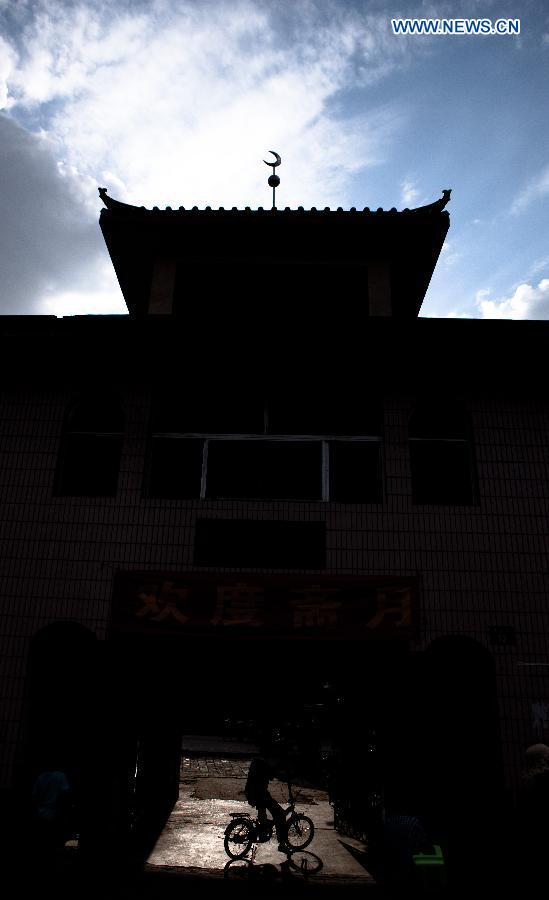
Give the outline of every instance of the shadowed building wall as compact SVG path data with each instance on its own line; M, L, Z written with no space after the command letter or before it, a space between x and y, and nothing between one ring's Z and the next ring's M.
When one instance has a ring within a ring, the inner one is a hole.
M418 586L410 651L419 652L446 635L472 639L490 655L495 669L502 755L508 786L516 777L524 745L547 737L549 700L546 678L547 591L548 415L544 376L547 323L417 319L417 314L449 223L439 207L426 213L252 213L137 211L124 206L105 210L102 226L131 312L128 317L4 317L0 322L3 337L0 490L1 585L4 611L2 637L3 785L13 784L16 759L22 760L30 731L28 662L32 638L55 621L78 623L106 643L111 637L116 573L133 571L242 576L309 576L316 585L326 576L413 580ZM233 523L231 557L215 523ZM454 654L456 682L468 668L468 653ZM326 214L328 236L316 238ZM318 259L329 245L332 260ZM428 690L416 702L429 705Z

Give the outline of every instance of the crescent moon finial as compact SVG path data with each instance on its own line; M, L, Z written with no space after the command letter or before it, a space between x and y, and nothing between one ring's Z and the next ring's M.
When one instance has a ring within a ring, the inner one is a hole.
M268 152L272 153L275 157L276 158L274 163L263 160L268 166L272 166L274 168L273 169L281 164L281 158L280 156L277 152L270 150Z
M275 162L270 162L263 160L265 164L272 167L273 173L269 176L268 181L269 186L272 188L273 194L273 210L276 209L275 200L275 193L276 187L278 187L280 183L280 178L275 173L275 168L281 164L281 156L275 151L271 150L267 151L273 154L275 158Z

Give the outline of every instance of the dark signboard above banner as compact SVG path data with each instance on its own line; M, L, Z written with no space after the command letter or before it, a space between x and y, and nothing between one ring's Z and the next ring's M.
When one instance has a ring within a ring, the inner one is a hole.
M119 572L115 577L113 603L113 631L204 636L224 635L264 637L357 638L410 638L417 627L417 582L410 578L384 578L344 576L225 575L221 574Z

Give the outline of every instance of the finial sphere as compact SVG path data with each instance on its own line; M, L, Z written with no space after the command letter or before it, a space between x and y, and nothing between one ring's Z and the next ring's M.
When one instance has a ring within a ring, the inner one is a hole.
M280 178L276 175L272 174L268 179L268 183L270 187L275 188L279 186L280 182Z

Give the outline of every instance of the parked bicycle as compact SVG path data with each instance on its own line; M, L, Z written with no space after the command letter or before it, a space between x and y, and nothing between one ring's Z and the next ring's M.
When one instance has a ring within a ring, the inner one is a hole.
M224 846L226 852L231 859L242 859L248 852L252 844L268 842L272 837L274 822L270 817L263 821L258 818L252 818L251 814L245 812L231 813L232 821L225 830L224 837ZM309 817L295 811L296 798L292 794L291 785L288 783L289 805L284 811L286 817L284 841L289 853L298 850L302 850L310 844L314 835L314 824Z

